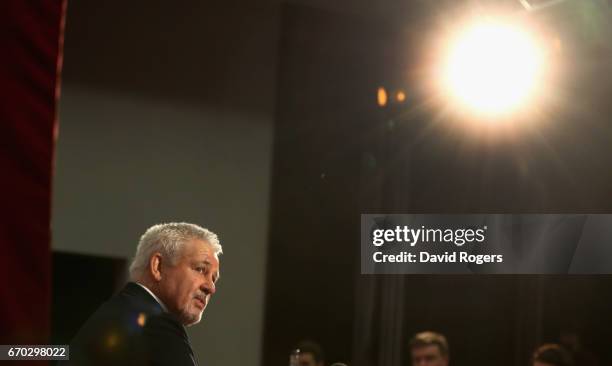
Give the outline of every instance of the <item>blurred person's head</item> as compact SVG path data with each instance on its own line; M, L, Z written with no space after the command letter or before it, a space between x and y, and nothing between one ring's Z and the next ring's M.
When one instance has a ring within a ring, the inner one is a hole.
M173 314L185 325L192 325L197 323L201 320L202 314L212 296L216 290L215 284L219 277L219 256L223 251L216 234L197 225L186 223L168 223L152 226L143 234L137 247L136 253L130 267L130 279L145 286L156 295L168 312Z
M544 344L536 349L535 353L534 351L532 366L573 366L573 361L571 356L569 352L558 344Z
M305 340L298 343L297 347L300 351L299 360L299 366L324 366L324 353L322 347L317 343L313 341L309 340Z
M411 355L412 366L447 366L449 361L449 347L446 338L441 334L429 331L418 333L410 340L409 344Z

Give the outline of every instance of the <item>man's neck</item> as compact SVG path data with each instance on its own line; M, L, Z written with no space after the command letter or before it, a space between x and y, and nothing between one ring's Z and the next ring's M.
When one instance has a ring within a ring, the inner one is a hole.
M168 310L166 306L154 293L150 288L141 281L134 281L136 284L140 286L150 294L159 304L163 310L164 312L168 312Z

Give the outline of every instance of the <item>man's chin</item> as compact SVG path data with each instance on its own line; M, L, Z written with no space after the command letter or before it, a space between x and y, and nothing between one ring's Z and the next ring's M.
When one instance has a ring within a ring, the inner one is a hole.
M184 324L185 327L190 327L199 323L200 321L201 320L197 320L191 323Z
M200 322L202 317L203 311L199 311L196 313L184 313L181 319L184 326L191 326L196 324Z

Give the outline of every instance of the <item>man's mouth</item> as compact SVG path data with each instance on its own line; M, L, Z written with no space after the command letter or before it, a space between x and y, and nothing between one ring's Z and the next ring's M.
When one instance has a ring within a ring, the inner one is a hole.
M202 309L204 309L206 305L206 304L205 300L199 298L195 298L196 304Z

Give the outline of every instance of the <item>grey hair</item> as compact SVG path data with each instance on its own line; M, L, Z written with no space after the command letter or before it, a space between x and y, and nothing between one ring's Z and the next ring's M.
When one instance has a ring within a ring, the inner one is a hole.
M200 240L208 242L216 255L222 254L222 247L216 234L206 229L194 224L181 222L182 223L168 223L158 224L151 227L141 236L135 255L129 268L130 278L134 281L147 270L152 253L159 252L165 257L169 259L173 264L177 263L178 258L185 243L191 240Z

